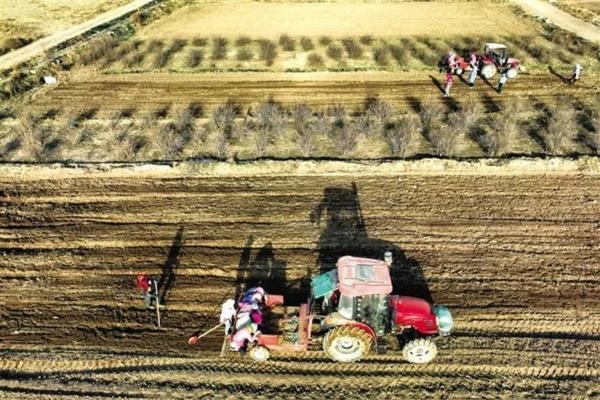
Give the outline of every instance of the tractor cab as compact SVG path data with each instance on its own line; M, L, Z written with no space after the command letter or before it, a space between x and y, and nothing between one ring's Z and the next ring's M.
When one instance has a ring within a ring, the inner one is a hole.
M486 43L484 49L484 58L487 58L497 66L504 65L508 57L508 50L506 46L502 44L494 43Z
M321 306L319 312L326 315L322 325L326 328L351 322L363 324L375 335L384 335L389 325L389 296L392 291L392 283L388 266L384 261L364 258L346 256L339 259L336 270L329 271L314 278L311 287L313 301Z
M509 57L509 53L507 48L505 45L496 43L486 43L484 49L484 53L480 60L480 74L486 79L491 79L499 71L507 74L507 77L512 79L517 77L521 64L520 60Z

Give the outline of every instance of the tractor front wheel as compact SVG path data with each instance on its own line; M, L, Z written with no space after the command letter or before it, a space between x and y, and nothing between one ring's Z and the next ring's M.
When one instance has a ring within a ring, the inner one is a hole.
M506 71L507 77L511 79L513 79L517 77L519 72L517 67L512 67Z
M372 338L367 332L357 327L351 326L338 326L329 331L325 336L323 342L323 347L325 351L334 361L343 362L353 362L358 361L370 350L372 343Z
M437 355L437 348L436 344L432 340L420 338L409 341L402 349L403 356L405 360L411 363L422 364L428 363L432 361Z
M251 358L255 361L259 362L263 362L267 360L270 356L270 352L266 347L258 345L256 345L249 350L249 354Z

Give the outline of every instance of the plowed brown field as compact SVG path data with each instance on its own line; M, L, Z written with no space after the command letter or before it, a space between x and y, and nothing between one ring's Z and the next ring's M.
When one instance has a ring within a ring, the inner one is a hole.
M3 166L0 176L0 294L0 390L5 398L226 398L230 397L279 398L546 398L594 397L598 395L600 333L600 178L594 161L547 161L491 166L430 161L376 165L284 163L273 169L267 164L238 166L197 166L117 168L105 170ZM286 292L292 303L301 299L298 288L304 274L330 268L339 254L380 256L386 248L395 252L394 281L396 291L417 294L449 306L457 320L456 333L449 339L439 341L440 355L432 365L417 366L404 363L397 353L371 357L356 365L334 364L319 352L304 356L282 355L258 366L236 355L218 359L221 339L217 333L197 348L187 348L185 339L198 328L212 326L220 301L248 281L261 276L272 291ZM144 310L132 287L135 273L142 271L161 276L166 300L162 328L154 327L154 314Z
M170 74L153 73L106 75L76 79L40 96L33 106L54 107L67 110L75 105L105 109L118 109L124 107L134 107L138 109L147 109L166 104L185 104L196 102L208 106L213 106L230 100L243 105L254 104L271 99L287 104L306 103L312 106L325 107L337 103L356 108L361 107L369 96L379 96L401 109L418 108L420 103L431 96L442 101L441 92L444 83L442 74L415 73L319 72L314 73L242 73ZM496 80L487 84L479 79L475 90L469 90L468 86L457 81L453 89L453 98L461 100L471 98L482 101L492 109L498 104L529 96L532 100L551 104L560 101L561 96L570 95L583 97L597 94L600 87L600 80L592 75L576 85L569 86L555 76L546 74L521 75L510 83L501 96L495 91Z

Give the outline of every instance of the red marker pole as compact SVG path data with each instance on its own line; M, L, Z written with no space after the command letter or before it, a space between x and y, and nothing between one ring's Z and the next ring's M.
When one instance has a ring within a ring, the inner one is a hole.
M193 336L188 339L188 344L191 345L197 344L198 340L212 332L224 325L223 323L219 323L219 324L215 326L207 331L197 336Z

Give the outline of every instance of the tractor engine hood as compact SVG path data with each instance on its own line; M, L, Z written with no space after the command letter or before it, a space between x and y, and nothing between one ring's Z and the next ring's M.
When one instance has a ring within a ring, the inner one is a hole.
M394 324L399 327L408 328L413 328L423 335L431 335L439 333L435 314L433 308L430 303L422 299L408 296L390 296L390 307L392 311L392 319Z

